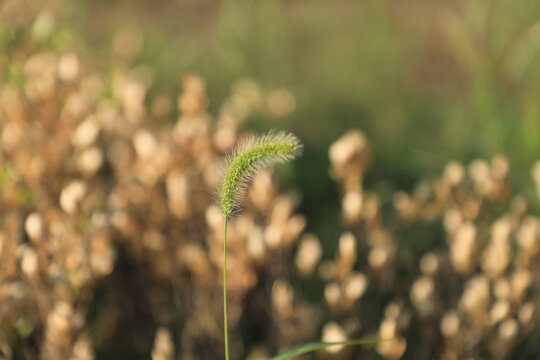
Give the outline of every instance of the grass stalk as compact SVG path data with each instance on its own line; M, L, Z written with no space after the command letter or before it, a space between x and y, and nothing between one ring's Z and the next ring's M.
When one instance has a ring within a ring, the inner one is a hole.
M227 305L227 283L226 268L227 270L226 261L226 250L227 228L227 216L225 216L224 227L224 249L223 254L224 252L223 259L223 305L224 327L225 354L226 360L229 360L229 352L228 329Z

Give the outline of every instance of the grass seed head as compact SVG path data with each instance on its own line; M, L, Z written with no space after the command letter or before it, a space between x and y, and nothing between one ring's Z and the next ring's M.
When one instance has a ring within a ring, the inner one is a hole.
M225 173L219 194L222 212L225 216L229 216L238 210L238 201L250 179L261 168L272 164L285 162L293 159L300 155L302 149L302 145L298 138L292 134L281 132L278 133L270 132L264 135L250 139L242 144L232 153L227 164Z

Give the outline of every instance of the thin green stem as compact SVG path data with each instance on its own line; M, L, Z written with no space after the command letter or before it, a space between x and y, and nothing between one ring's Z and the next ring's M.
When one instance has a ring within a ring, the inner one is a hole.
M227 227L227 216L225 216L224 229L224 244L223 267L223 301L224 323L224 329L225 351L225 356L226 360L229 360L228 328L227 311L227 296L226 273L226 249Z

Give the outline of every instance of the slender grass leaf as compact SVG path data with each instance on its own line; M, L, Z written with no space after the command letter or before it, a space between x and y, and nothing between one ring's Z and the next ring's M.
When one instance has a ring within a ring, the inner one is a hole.
M369 338L363 338L365 339L360 339L338 342L313 342L297 346L277 356L270 359L271 360L281 360L290 359L293 357L332 346L337 345L355 345L368 344L375 343L383 341L391 340L392 339Z

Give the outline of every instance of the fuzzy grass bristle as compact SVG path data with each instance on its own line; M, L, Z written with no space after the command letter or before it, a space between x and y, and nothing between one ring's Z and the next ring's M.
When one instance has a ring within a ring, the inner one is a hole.
M302 149L302 145L299 139L293 134L281 132L269 132L269 133L250 139L239 146L232 154L228 162L220 191L220 204L222 212L225 216L229 216L233 214L238 207L238 201L251 177L261 168L272 164L285 162L293 159L300 155Z

